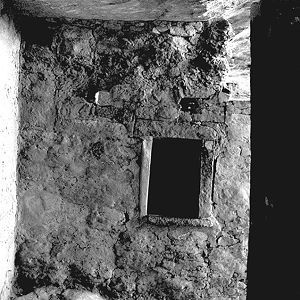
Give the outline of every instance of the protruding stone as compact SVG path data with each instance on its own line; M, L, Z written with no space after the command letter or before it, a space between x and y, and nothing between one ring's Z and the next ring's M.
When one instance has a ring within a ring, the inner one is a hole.
M160 25L156 27L156 31L157 30L161 33L165 32L170 29L169 28L169 27L165 25Z
M218 96L219 102L225 102L229 101L230 97L230 90L226 88L223 88L221 92L220 92Z
M178 36L188 36L188 35L184 29L182 27L172 26L170 29L170 34Z
M100 106L105 106L112 105L112 98L110 92L106 91L98 91L95 95L95 103Z
M67 290L64 294L64 296L66 299L67 300L104 300L106 299L100 296L101 295L96 294L86 291L71 290Z
M203 22L195 22L191 23L197 32L201 32L203 28Z
M194 36L197 32L197 31L193 25L189 24L185 26L185 30L188 36Z
M173 26L170 29L170 34L178 36L186 37L190 37L194 36L197 32L197 31L193 25L191 24L187 24L185 27Z
M213 150L214 142L212 141L206 141L205 143L205 147L209 150Z
M196 45L199 39L200 35L201 34L197 34L193 35L190 39L190 43L193 45Z
M33 292L26 295L16 298L16 300L38 300L38 296L34 293Z
M156 28L154 27L152 30L153 33L156 34L160 34L160 31Z

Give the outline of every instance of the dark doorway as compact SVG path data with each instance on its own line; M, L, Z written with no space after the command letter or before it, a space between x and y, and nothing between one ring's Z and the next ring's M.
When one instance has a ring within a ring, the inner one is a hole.
M300 48L300 1L261 1L260 13L253 18L251 29L251 89L252 96L251 112L252 116L251 139L252 164L251 169L251 192L250 231L248 265L248 288L247 299L300 299L299 277L300 261L300 246L296 238L299 234L299 213L300 209L299 194L299 177L294 170L299 170L300 164L299 156L294 149L299 132L299 110L295 108L299 100ZM291 146L287 147L287 142L292 141Z
M170 217L189 218L199 218L200 173L201 151L201 141L197 140L170 138L164 138L162 139L154 139L152 149L148 203L148 214Z

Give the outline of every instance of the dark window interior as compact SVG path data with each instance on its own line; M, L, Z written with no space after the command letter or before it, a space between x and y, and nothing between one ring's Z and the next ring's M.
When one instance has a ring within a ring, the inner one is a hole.
M196 113L199 111L200 107L199 101L201 101L197 98L184 98L180 101L181 109L181 110L185 112Z
M198 140L180 139L172 138L166 138L162 139L153 139L150 173L150 177L148 199L148 214L170 217L189 218L198 218L199 214L200 171L201 142Z

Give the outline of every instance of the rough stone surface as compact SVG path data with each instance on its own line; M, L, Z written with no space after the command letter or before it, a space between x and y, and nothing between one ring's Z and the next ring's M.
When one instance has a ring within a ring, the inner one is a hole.
M63 2L56 0L11 0L15 8L26 14L41 17L58 17L87 19L118 20L142 20L146 21L153 20L184 21L201 21L216 18L237 16L242 12L250 7L251 0L235 0L231 1L225 0L206 0L202 1L190 0L180 0L182 1L166 0L162 1L156 0L96 0L85 0L81 1L77 0L67 0ZM180 29L182 32L184 29Z
M97 294L85 291L71 290L66 290L63 295L66 299L67 300L105 300L105 299Z
M230 71L224 79L231 91L231 100L239 100L250 101L250 95L250 12L251 0L204 0L200 1L192 0L116 0L67 0L63 1L59 0L11 0L11 3L16 11L22 14L40 17L65 18L72 18L87 19L140 21L159 20L196 22L224 18L228 20L233 30L233 35L228 44L231 54L231 58L228 62L230 67ZM163 32L169 29L171 34L185 37L190 36L194 36L194 40L197 40L197 32L201 30L201 25L197 28L191 25L182 27L172 26L170 28L164 23L157 27L153 28L153 33Z
M245 2L240 3L239 10L230 14L227 18L231 25L234 33L232 38L228 41L228 49L230 57L229 62L229 71L224 80L227 84L227 87L231 90L230 100L235 101L250 101L250 68L251 64L250 45L250 2L243 1Z
M0 299L4 300L8 299L14 267L14 254L15 248L14 244L17 206L16 191L16 182L17 146L18 124L18 111L17 104L19 73L19 60L20 38L11 19L7 15L2 13L2 1L0 1L0 95L0 103L1 107L0 114L0 208L0 229L1 227L0 237Z
M20 104L22 109L20 122L19 189L21 219L18 231L18 245L14 291L17 297L36 297L37 293L45 292L49 299L65 299L68 290L88 291L108 299L246 299L246 265L248 226L249 166L250 159L249 144L249 102L220 101L220 92L224 89L223 80L227 70L223 63L227 58L226 43L231 36L227 20L198 23L174 22L91 22L79 21L59 26L54 22L40 25L48 34L25 39L22 48L22 62ZM213 191L210 206L211 215L210 224L166 220L162 222L139 217L139 180L143 137L148 136L194 138L215 144ZM24 27L24 37L28 36Z

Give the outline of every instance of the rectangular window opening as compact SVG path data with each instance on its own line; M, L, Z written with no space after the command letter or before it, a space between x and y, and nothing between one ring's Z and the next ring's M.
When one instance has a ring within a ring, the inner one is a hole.
M203 141L199 140L175 138L146 138L143 144L143 152L141 176L141 216L157 216L175 218L197 219L201 214L201 194L205 196L209 194L201 192L201 182L206 182L201 179L202 173L203 162L206 156L202 156L203 150Z

